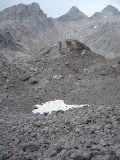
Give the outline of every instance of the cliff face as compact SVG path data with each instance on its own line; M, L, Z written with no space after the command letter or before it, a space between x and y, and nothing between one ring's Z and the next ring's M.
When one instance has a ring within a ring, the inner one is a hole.
M34 3L33 3L29 5L20 4L6 9L2 12L3 18L3 20L22 20L28 18L33 18L38 19L36 18L40 19L38 18L46 19L47 17L40 8L38 4Z
M43 13L38 4L34 3L33 3L29 5L20 4L16 6L11 7L4 10L0 15L0 21L1 19L0 28L1 32L8 32L14 37L16 41L20 42L32 49L36 48L37 49L41 48L50 43L57 40L58 39L57 32L55 31L53 22L49 19L48 19L46 14ZM54 38L53 36L54 34Z

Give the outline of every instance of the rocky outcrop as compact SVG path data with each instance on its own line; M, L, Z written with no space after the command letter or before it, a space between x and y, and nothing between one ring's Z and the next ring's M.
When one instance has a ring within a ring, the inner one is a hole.
M19 49L20 47L15 41L13 36L8 32L0 32L0 47L1 49L5 48L15 51Z

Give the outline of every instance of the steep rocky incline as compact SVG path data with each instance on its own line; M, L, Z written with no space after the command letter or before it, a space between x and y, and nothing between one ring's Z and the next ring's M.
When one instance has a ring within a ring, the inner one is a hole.
M38 55L34 55L27 58L23 61L14 61L14 63L7 62L8 66L1 62L2 65L1 70L4 83L1 87L1 93L3 97L1 95L1 106L6 106L7 105L10 109L14 109L19 111L26 110L26 112L31 111L31 106L37 103L40 104L47 101L57 99L63 99L66 103L77 104L85 103L89 104L103 104L107 105L119 104L119 88L120 84L119 77L120 71L119 59L114 60L107 60L102 56L96 54L83 44L77 41L73 40L69 40L57 43L53 46L49 46L42 49ZM6 96L4 98L4 91Z
M15 41L13 36L12 36L8 33L4 32L0 32L0 49L7 48L10 50L12 50L16 51L18 47L18 46Z
M53 22L49 19L48 19L46 14L43 13L38 4L34 3L33 3L29 5L20 4L6 9L1 13L0 20L1 18L0 29L1 31L8 32L14 37L16 41L21 42L25 45L32 49L33 48L41 48L48 44L58 40L58 36L56 31L55 31ZM54 34L54 38L53 36Z
M110 159L119 160L120 158L120 113L119 109L120 99L120 61L118 58L113 60L108 60L101 56L91 51L88 47L76 40L66 40L47 47L43 48L38 55L35 55L25 62L13 64L8 62L6 58L0 53L0 132L0 160L50 160L76 160L80 159L89 160L112 160ZM63 99L68 104L90 104L91 106L79 109L75 109L64 112L62 111L54 112L50 115L46 114L42 115L33 115L32 110L34 105L43 103L50 100L55 100L58 99Z

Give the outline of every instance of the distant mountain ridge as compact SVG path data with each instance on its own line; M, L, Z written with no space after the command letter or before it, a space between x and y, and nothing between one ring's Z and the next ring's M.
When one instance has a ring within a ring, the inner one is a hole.
M37 3L33 3L29 5L21 4L19 4L11 7L4 10L3 9L2 15L2 19L5 20L19 20L17 19L21 20L29 17L35 18L39 18L40 15L42 18L47 18L47 15L42 12L44 11L42 11Z
M120 29L119 31L120 23L120 14L119 10L114 7L110 5L106 6L101 12L96 12L93 16L77 20L71 19L71 21L59 21L59 17L56 21L55 19L54 22L56 30L67 38L76 39L84 43L91 48L95 52L105 56L105 57L112 58L118 56L120 56ZM65 16L64 14L63 17Z
M114 7L110 5L104 8L101 12L95 13L92 17L88 17L83 13L76 7L74 6L64 15L60 17L56 18L47 18L47 15L42 11L37 3L33 3L28 5L22 4L16 5L12 7L6 9L0 12L0 32L7 33L13 37L16 42L21 44L25 47L30 49L28 50L33 54L39 53L39 50L47 46L66 39L73 39L78 40L90 47L94 51L105 56L110 57L119 56L120 54L120 29L119 31L120 25L120 12Z

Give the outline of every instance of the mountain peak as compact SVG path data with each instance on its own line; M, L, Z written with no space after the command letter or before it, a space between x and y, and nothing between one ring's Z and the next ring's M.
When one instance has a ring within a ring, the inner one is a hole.
M47 17L40 8L39 4L35 3L30 4L26 5L21 3L22 4L15 5L4 10L3 10L2 14L3 12L3 18L6 20L12 20L21 19L25 19L27 17L34 17L32 18L42 17L47 18Z
M88 17L77 8L78 7L73 6L66 14L58 18L59 20L64 21L76 21L81 20L86 18Z
M118 9L111 5L109 5L105 7L102 11L102 13L112 13L116 15L119 15L120 13L118 10Z
M75 6L74 6L67 12L72 14L74 13L79 12L81 11Z

